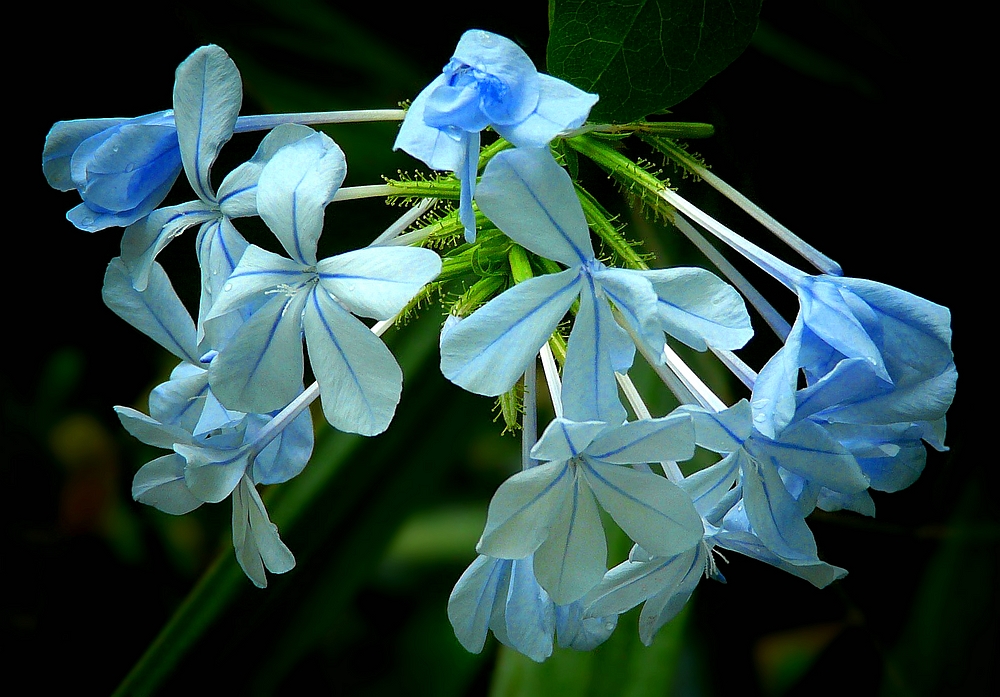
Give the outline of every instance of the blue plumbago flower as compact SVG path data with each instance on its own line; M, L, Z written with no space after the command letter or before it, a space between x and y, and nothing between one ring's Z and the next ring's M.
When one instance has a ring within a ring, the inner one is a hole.
M545 147L559 133L581 126L598 98L554 77L538 72L528 55L509 39L482 30L471 30L463 34L453 56L440 75L417 96L407 113L394 147L404 150L434 169L454 171L461 182L460 214L469 243L475 240L475 218L472 208L479 154L480 132L489 125L517 147Z
M262 298L269 298L244 322L210 365L209 378L213 390L227 408L263 414L282 407L298 395L304 371L302 336L304 330L311 365L321 390L323 409L329 422L340 430L371 436L383 432L391 420L401 392L402 374L389 349L353 314L385 321L399 312L420 288L439 274L442 263L437 255L428 249L403 247L369 247L317 261L316 252L326 207L346 176L346 161L340 148L326 135L315 132L279 149L261 169L256 192L258 212L291 258L287 258L250 245L218 294L206 322Z
M557 606L535 579L532 556L516 560L500 559L479 555L462 575L449 598L448 614L459 641L469 652L478 653L482 651L488 631L492 631L500 642L539 662L549 657L553 649L553 634L561 647L581 650L590 650L606 640L617 625L617 615L602 617L583 617L583 607L579 601L566 606Z
M773 434L791 421L796 411L797 372L802 368L810 385L832 372L844 359L857 359L850 372L858 380L862 365L882 382L864 380L867 390L854 390L852 417L843 407L849 383L841 381L840 415L833 419L868 423L941 422L954 396L957 374L951 349L950 311L944 307L888 285L862 279L798 274L793 283L802 307L782 349L762 368L755 385L756 399L752 403L758 428Z
M166 196L182 169L177 133L171 112L165 111L129 119L93 119L57 122L47 135L43 152L43 171L50 186L62 191L77 189L83 201L67 213L67 219L79 229L92 232L114 226L126 226L149 214Z
M490 504L487 523L477 548L478 553L501 559L523 559L533 554L533 570L539 584L557 605L568 605L580 599L603 578L606 568L606 542L597 504L604 508L627 534L646 549L663 556L673 556L695 545L702 537L702 521L687 495L669 480L650 471L633 469L630 465L689 458L694 452L692 421L686 413L616 425L593 421L579 423L559 417L550 424L530 454L542 463L512 476L499 488Z
M200 225L196 248L202 273L201 298L198 322L199 335L214 331L211 342L218 350L245 318L247 313L232 313L207 325L204 319L216 296L248 245L230 221L234 218L256 215L256 185L264 164L283 146L314 133L309 127L288 125L278 128L265 137L251 160L229 172L215 193L210 181L211 169L220 150L233 134L242 99L241 79L235 64L222 49L216 46L206 46L197 50L178 67L174 93L174 115L185 172L198 200L157 210L127 228L122 240L122 258L132 274L135 287L140 290L145 286L150 266L158 253L174 238L191 226Z
M739 348L753 335L745 307L737 292L707 271L691 268L638 271L609 268L595 258L584 213L568 174L556 163L547 149L520 149L501 152L488 165L476 196L482 211L513 240L533 252L570 267L562 272L529 279L511 288L453 326L441 337L441 369L447 379L477 394L497 395L509 390L579 296L580 306L570 335L563 377L565 417L579 421L593 419L620 424L625 418L614 373L624 373L632 364L635 347L627 332L616 322L608 301L614 304L627 327L658 357L663 350L666 332L695 348Z
M944 435L944 416L954 396L957 375L951 345L950 310L892 286L868 280L826 274L815 276L802 272L736 234L667 188L658 193L669 203L706 228L799 296L800 310L783 346L757 375L752 404L755 428L771 438L794 419L798 407L796 391L800 369L810 385L832 372L843 360L857 359L883 383L880 387L860 377L859 364L851 367L851 374L868 387L851 392L850 381L839 381L839 395L827 405L837 405L838 416L829 420L856 423L889 424L913 421L922 424L934 442L941 443Z
M629 559L608 571L603 580L582 600L585 616L594 619L604 616L621 614L644 602L639 619L639 637L646 646L651 645L657 631L678 614L711 564L711 549L707 543L699 543L675 555L663 557L650 556L640 548L634 548Z
M717 525L734 506L738 506L746 518L750 531L778 558L793 565L818 563L815 540L804 519L816 505L814 493L822 489L847 497L863 496L870 483L852 453L819 423L806 419L787 426L774 439L755 429L756 419L747 400L742 400L732 407L717 413L698 407L688 406L680 408L693 417L698 445L714 452L727 454L722 461L687 478L684 486L696 501L704 497L713 504L711 508L703 507L703 515L710 524Z
M135 289L123 262L117 258L108 266L103 293L106 304L121 317L182 359L169 380L153 389L149 402L150 416L129 408L115 407L123 426L143 443L175 451L145 464L134 476L133 498L172 515L184 514L207 502L219 502L232 493L234 546L240 565L256 585L266 587L265 567L273 573L282 573L293 567L295 559L279 539L276 528L270 523L254 484L284 482L298 474L308 462L313 448L313 429L309 411L298 407L283 414L248 414L224 409L208 386L208 370L197 357L196 329L160 265L152 263L147 286L141 292Z

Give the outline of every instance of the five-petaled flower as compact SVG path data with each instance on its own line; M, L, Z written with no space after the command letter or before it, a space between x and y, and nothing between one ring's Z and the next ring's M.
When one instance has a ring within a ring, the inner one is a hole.
M551 76L539 72L525 52L509 39L482 30L470 30L463 34L453 56L440 75L418 95L409 109L394 146L421 160L434 169L453 171L461 182L460 213L468 241L474 241L476 232L472 203L475 189L481 131L489 126L517 147L544 147L559 133L582 125L598 97Z

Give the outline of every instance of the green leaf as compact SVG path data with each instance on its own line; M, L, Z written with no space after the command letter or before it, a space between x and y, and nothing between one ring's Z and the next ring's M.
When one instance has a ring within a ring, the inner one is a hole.
M671 107L692 94L744 51L756 28L762 0L731 0L727 2L710 2L706 0L621 0L617 2L603 2L599 0L554 0L550 6L551 30L547 51L547 71L585 90L599 94L600 100L591 112L591 120L621 123L635 120Z

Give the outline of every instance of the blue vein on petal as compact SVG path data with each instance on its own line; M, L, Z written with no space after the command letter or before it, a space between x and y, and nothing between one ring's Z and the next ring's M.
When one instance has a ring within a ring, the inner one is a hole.
M512 168L511 169L527 190L528 192L548 218L553 226L572 248L580 260L582 265L595 257L592 256L585 256L582 251L556 221L535 194L533 190L517 171Z
M559 421L559 425L570 448L573 457L575 457L579 454L574 446L564 422Z
M146 301L144 294L139 294L144 306L149 310L157 325L161 327L174 344L179 348L186 358L187 362L196 365L199 363L199 358L188 353L184 348L184 343L178 340L170 329L161 320L159 313Z
M359 380L355 371L338 341L323 312L318 302L317 289L313 288L310 292L311 294L310 298L327 334L340 355L348 371L351 378L357 387L368 409L370 415L374 415L374 410L368 398L366 393ZM345 309L344 313L348 315L349 319L355 319Z
M572 536L579 504L580 490L579 478L574 478L572 505L570 515L570 529L567 535L567 543L563 550L560 561L558 576L558 582L561 586L565 570L568 554L568 548L571 543L570 539Z
M479 353L480 356L487 350L501 340L519 325L527 320L534 314L541 310L542 307L554 301L579 281L579 273L572 281L555 293L550 296L511 325L508 329L495 339L486 345ZM456 377L462 374L471 367L471 363L456 373Z
M173 222L181 218L191 216L195 216L209 212L202 210L197 211L189 211L176 213L161 225L159 233L153 239L144 249L140 254L134 255L137 259L145 255L151 249L157 246L161 241L162 233L165 228ZM175 237L179 235L191 225L185 225L181 231L182 232L172 233L169 240L163 243L163 246Z
M251 369L247 375L253 375L257 370L263 360L273 341L277 331L277 328L284 316L290 303L295 299L293 294L285 303L283 308L277 314L274 322L268 333L266 342L262 347L262 349L256 361Z
M540 492L530 500L505 519L504 523L519 515L532 506L543 497L550 492L561 479L565 477L569 470L568 466L564 463L559 474Z
M648 433L625 444L613 450L600 454L588 453L589 456L595 459L601 460L619 453L634 446L639 443L660 434L660 430Z
M585 468L589 475L591 472L594 476L608 487L639 506L669 520L680 527L684 526L672 517L666 511L662 511L640 500L612 483L601 475L591 464L587 463ZM619 465L609 464L608 467L620 467ZM670 484L667 479L662 480ZM651 476L657 477L658 475L652 474Z
M204 116L206 108L205 92L208 81L207 73L208 71L208 61L206 60L203 65L203 70L202 89L200 97L200 104L198 122L198 128L195 149L195 167L196 179L198 183L200 197L205 201L212 201L213 197L208 196L208 192L201 178L201 169L200 165L201 155L202 136L204 123Z
M255 184L227 193L226 195L219 199L219 205L222 206L225 202L234 197L252 190L257 188L257 184Z
M350 279L384 283L412 284L412 281L389 278L385 278L372 276L352 275L347 274L327 273L319 272L318 275L321 280Z
M798 547L787 539L782 530L782 525L779 524L774 510L771 505L771 495L766 479L761 472L761 466L759 461L751 457L751 459L755 464L755 473L759 479L767 505L767 509L773 522L775 531L782 542L786 545L788 549L800 554ZM778 464L773 457L769 458L771 466L777 468ZM793 499L793 506L797 504ZM752 527L754 521L750 521Z
M292 192L292 212L291 216L293 231L293 238L295 246L295 251L298 257L298 261L304 264L309 264L302 254L301 243L299 236L299 226L297 218L297 190ZM298 183L300 184L305 177L303 176Z
M592 380L596 395L595 406L602 404L602 396L600 392L602 385L600 378L600 362L601 330L600 313L598 307L599 300L596 293L595 281L592 275L588 273L586 277L589 284L593 300L594 316L594 350L593 373Z
M181 421L190 410L198 407L198 403L206 398L209 387L207 383L199 389L197 393L188 399L186 404L179 413L177 421Z

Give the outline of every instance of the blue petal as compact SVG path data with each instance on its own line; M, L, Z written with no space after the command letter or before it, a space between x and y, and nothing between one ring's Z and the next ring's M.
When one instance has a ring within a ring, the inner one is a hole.
M768 459L781 467L797 474L813 483L840 493L853 494L867 489L869 484L853 455L820 425L810 421L801 421L785 428L774 441L760 435L746 441L747 452L757 460Z
M216 202L210 180L210 170L221 148L232 136L242 99L242 82L236 66L223 49L214 45L200 47L178 66L174 88L173 100L178 139L185 172L192 187L202 201Z
M198 325L200 340L208 336L208 345L216 350L222 350L249 313L245 308L243 313L228 312L225 319L220 317L211 322L206 322L216 298L222 293L229 278L235 269L249 245L227 218L223 217L202 226L196 240L197 256L201 270L201 290Z
M632 345L627 333L613 320L610 308L603 297L597 297L592 277L586 276L589 285L581 294L580 307L569 338L563 374L562 399L565 417L575 421L598 420L619 426L628 416L618 396L618 385L615 376L614 357L622 354L624 345Z
M824 278L805 277L798 288L802 320L816 336L848 358L862 358L870 362L882 379L891 381L885 367L882 355L858 315L868 309L861 303L848 303L843 293L834 283L826 282Z
M674 584L648 600L644 605L639 618L639 636L644 645L648 646L652 645L656 632L677 615L684 607L702 577L706 564L705 556L711 553L702 545L698 545L691 556L682 554L681 558L687 565L681 565Z
M595 259L584 214L570 176L556 163L548 149L507 149L489 161L477 190L476 201L483 213L513 240L536 254L574 267Z
M149 394L149 414L160 423L180 427L189 433L193 433L199 421L208 391L208 376L206 368L183 361L172 372L168 381L157 386Z
M869 425L829 424L826 429L854 454L863 473L870 479L871 488L881 491L894 492L908 487L918 479L926 464L926 449L922 440L924 429L917 424Z
M480 653L484 646L493 609L499 593L506 589L510 572L510 561L479 555L460 577L449 597L447 613L457 638L464 648L473 653Z
M603 579L584 600L586 615L597 616L624 613L656 595L675 592L681 582L695 565L703 546L699 545L676 555L665 557L654 557L648 561L626 561L608 571ZM699 576L702 568L697 568Z
M437 254L428 249L404 247L368 247L325 259L317 264L321 286L340 301L354 314L385 321L397 314L423 286L432 280L440 273L441 261Z
M187 487L195 497L206 502L216 503L223 500L231 494L244 476L249 463L250 451L248 447L234 448L216 448L204 445L175 443L174 450L185 459L186 463L184 470Z
M281 433L258 454L253 463L250 472L252 481L256 484L273 484L285 482L298 475L308 463L313 450L314 440L313 422L310 413L307 408L283 429ZM248 439L253 438L256 433L248 430Z
M121 258L112 259L106 271L102 293L105 304L121 318L151 338L176 356L190 363L198 363L195 326L188 312L181 302L162 267L155 262L150 269L149 281L144 291L137 291L133 286L131 278Z
M681 411L661 418L637 420L608 430L594 439L587 448L586 455L590 458L613 464L633 464L658 462L667 460L678 461L690 459L694 455L695 443L695 429L690 415Z
M752 414L749 402L744 399L721 412L712 412L696 406L686 405L679 407L680 411L691 414L695 429L695 439L697 444L716 453L731 453L741 448L743 443L753 432Z
M500 486L490 502L486 526L476 548L479 553L499 558L518 559L526 557L535 551L545 539L552 522L566 504L573 486L573 480L566 463L558 461L537 466L513 475Z
M424 118L425 105L429 97L438 87L446 83L446 76L440 75L419 93L407 111L403 122L392 149L401 149L423 162L433 169L451 171L457 171L466 157L465 149L460 133L439 129L426 124Z
M138 411L128 407L116 406L115 411L124 428L134 437L145 444L160 448L171 449L177 443L190 443L192 439L190 434L180 427L162 423Z
M722 517L728 508L720 510L737 480L739 469L739 456L735 453L731 453L719 462L696 472L684 478L678 485L687 492L697 511L706 519L713 520Z
M570 480L569 491L550 519L545 539L535 552L533 567L538 582L545 589L556 604L563 605L579 600L601 580L606 570L607 551L605 535L599 511L593 493L580 476L564 478Z
M185 484L184 472L185 460L174 452L146 463L135 475L132 486L132 496L134 500L154 507L163 512L173 515L183 515L199 507L203 502L193 496Z
M92 119L61 121L54 124L46 136L42 158L43 172L49 185L57 190L66 191L76 188L77 184L71 174L71 158L82 143L92 137L130 120L123 118L112 118L110 119Z
M246 574L257 587L264 588L267 584L264 568L273 573L284 573L292 569L295 564L294 556L280 539L276 526L270 522L262 501L252 482L244 476L239 486L233 493L233 541L237 560Z
M226 176L219 188L218 195L219 208L225 217L237 217L257 215L256 193L260 174L264 167L276 153L283 147L314 134L314 130L306 126L297 124L284 124L275 128L266 135L250 160L234 169Z
M316 265L316 246L323 227L324 209L344 181L347 169L345 154L334 141L323 133L316 133L286 145L276 152L262 169L257 186L257 205L259 214L292 258L306 265Z
M639 337L647 346L650 354L662 360L664 337L662 324L659 320L657 309L657 296L648 280L634 270L610 268L604 267L602 263L593 274L594 281L600 286L602 292L614 305L634 336ZM630 340L613 359L614 368L617 372L624 373L630 368L634 359L635 346Z
M500 135L518 147L544 147L559 134L579 127L585 122L593 105L598 101L598 95L585 92L564 81L545 74L538 74L539 97L536 109L523 120L509 125L501 124L493 124Z
M724 349L737 349L743 347L753 334L748 313L742 298L735 289L708 271L696 268L673 268L650 271L637 272L650 281L658 299L657 310L663 330L692 348L703 351L710 347Z
M589 617L584 615L584 607L581 600L567 605L556 606L556 627L559 646L563 648L569 648L579 651L591 651L608 639L617 625L618 617L614 615L609 615L601 617Z
M846 570L821 561L816 557L792 561L780 558L765 546L757 536L747 530L731 530L727 528L715 536L715 541L719 546L762 561L808 581L818 588L822 588L847 574Z
M211 320L226 314L248 302L258 296L274 289L286 289L301 286L316 277L299 263L268 251L254 245L249 245L243 252L235 269L226 278L220 291L215 291L213 304L205 319Z
M840 278L835 281L862 300L878 315L881 323L883 348L886 364L894 382L898 384L922 381L927 376L939 375L952 363L950 313L947 308L888 285L862 279Z
M610 465L588 460L587 467L583 469L586 479L601 505L608 512L631 539L655 556L672 556L691 548L701 539L704 530L701 519L686 492L665 478L649 472L642 472L616 465Z
M539 97L539 78L536 68L525 52L513 42L503 36L480 30L469 30L462 35L454 53L451 68L457 62L472 68L480 96L482 110L492 123L498 124L519 123L535 110Z
M795 411L795 394L800 366L799 355L804 325L801 312L786 338L784 346L768 361L758 374L751 403L754 428L769 437L773 437L793 419Z
M198 225L218 217L218 213L199 200L157 210L126 227L121 243L121 257L133 279L133 284L137 290L143 290L148 282L149 271L156 257L168 243L191 226Z
M389 426L400 397L402 386L402 372L388 348L361 322L346 311L321 288L314 288L309 294L303 319L311 368L320 386L323 410L329 423L339 430L369 436L380 434Z
M302 314L308 293L301 290L289 298L283 294L277 295L252 315L236 334L231 342L212 362L209 369L209 379L212 390L227 408L250 413L268 413L282 408L297 396L301 388L304 366L301 340Z
M563 418L556 418L551 422L529 453L534 460L547 461L568 460L581 454L599 433L607 428L607 424L599 421L576 422Z
M773 462L760 462L748 456L741 458L743 500L747 518L753 530L765 545L775 554L785 560L796 561L815 559L817 552L814 538L805 521L799 506L786 489Z
M478 394L494 396L509 390L520 377L566 313L579 292L580 278L576 268L562 272L533 278L516 285L477 310L450 329L441 339L441 369L446 378L465 389Z
M506 635L506 642L516 650L537 662L542 662L552 654L555 625L555 611L553 602L539 584L533 572L533 559L530 557L511 561L511 577L504 608Z

